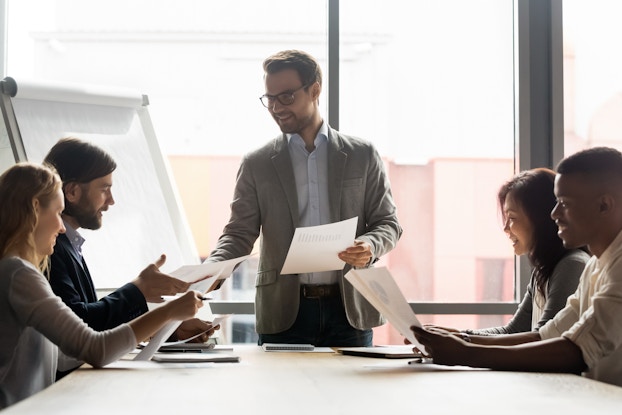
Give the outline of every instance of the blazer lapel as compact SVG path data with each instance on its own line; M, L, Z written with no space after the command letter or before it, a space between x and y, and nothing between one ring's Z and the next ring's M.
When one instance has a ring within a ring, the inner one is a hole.
M75 249L69 240L64 234L63 236L65 237L66 241L66 245L67 250L70 254L77 265L78 264L82 269L82 270L88 274L88 272L85 268L85 264L83 263L83 259Z
M348 155L342 151L343 145L340 138L333 129L329 127L328 148L328 158L329 204L331 221L336 222L342 219L340 210L341 204L341 197L344 174Z
M287 143L287 138L284 133L281 137L275 140L274 153L272 156L272 162L283 189L286 195L293 224L296 229L299 225L298 200L294 173Z
M76 251L66 235L62 234L57 237L57 243L61 243L65 246L65 250L68 251L71 256L76 275L83 274L86 278L78 278L75 282L81 287L83 294L88 301L96 301L96 292L90 274L83 257Z

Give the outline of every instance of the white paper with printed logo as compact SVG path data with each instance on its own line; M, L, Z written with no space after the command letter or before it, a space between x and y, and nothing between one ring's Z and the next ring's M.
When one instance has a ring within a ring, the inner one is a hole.
M357 216L343 221L324 225L296 228L281 274L281 275L340 270L344 268L345 262L338 258L338 254L354 244L358 220Z

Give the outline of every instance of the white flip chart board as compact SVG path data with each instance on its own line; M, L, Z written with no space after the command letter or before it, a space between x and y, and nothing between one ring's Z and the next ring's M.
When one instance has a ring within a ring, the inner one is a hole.
M97 86L24 81L20 83L8 77L0 81L1 103L5 130L0 133L2 171L9 167L6 160L41 162L51 147L62 137L73 136L92 142L109 152L118 164L113 176L113 195L116 203L104 214L102 229L95 231L79 230L86 240L83 251L96 286L100 288L115 288L133 279L148 263L153 262L162 252L168 256L163 271L174 270L182 265L199 263L199 258L166 160L161 153L148 111L148 98L135 90Z

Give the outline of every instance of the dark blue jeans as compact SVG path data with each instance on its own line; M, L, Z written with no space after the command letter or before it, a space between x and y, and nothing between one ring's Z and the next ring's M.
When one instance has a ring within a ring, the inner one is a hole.
M341 297L338 295L333 297L315 298L306 298L301 296L298 314L293 326L284 332L273 334L259 334L258 344L269 343L304 344L311 344L317 347L345 347L372 346L373 330L359 330L353 327L348 323Z

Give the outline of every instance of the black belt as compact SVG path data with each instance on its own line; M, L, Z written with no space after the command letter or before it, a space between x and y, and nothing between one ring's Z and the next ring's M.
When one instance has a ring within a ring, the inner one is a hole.
M307 284L303 284L300 288L301 288L301 296L305 298L319 298L332 297L339 296L340 292L339 284L311 285Z

